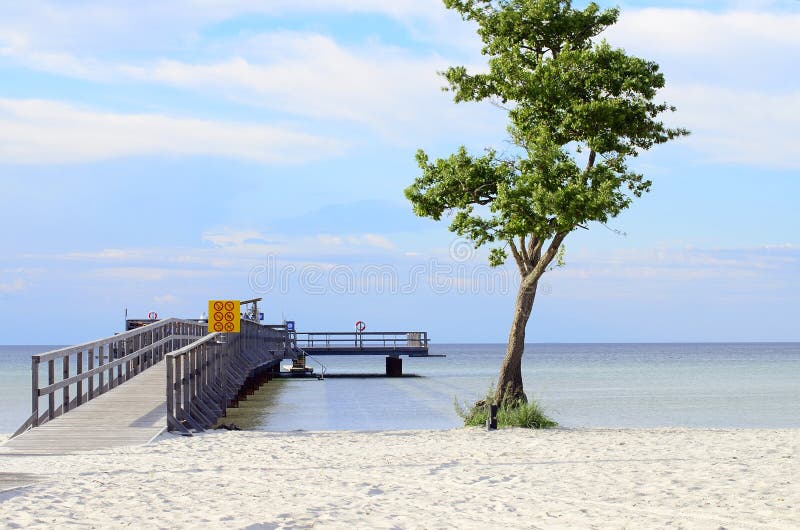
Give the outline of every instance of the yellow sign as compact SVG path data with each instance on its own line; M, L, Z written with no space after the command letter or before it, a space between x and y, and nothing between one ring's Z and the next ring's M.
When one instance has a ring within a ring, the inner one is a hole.
M209 332L221 332L236 333L240 332L240 302L237 300L210 300L208 310L208 326Z

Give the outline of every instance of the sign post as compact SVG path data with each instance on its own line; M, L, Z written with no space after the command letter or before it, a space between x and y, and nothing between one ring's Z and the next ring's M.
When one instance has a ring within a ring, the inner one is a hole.
M236 333L240 332L240 302L237 300L209 300L208 309L208 328L209 332L217 332Z

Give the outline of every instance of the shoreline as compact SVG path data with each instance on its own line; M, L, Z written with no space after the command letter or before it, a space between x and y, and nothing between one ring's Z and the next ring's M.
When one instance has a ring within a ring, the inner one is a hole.
M3 472L35 475L32 485L0 493L0 526L59 526L70 523L88 526L179 527L203 525L260 528L319 527L515 527L663 527L669 525L697 527L800 527L800 429L708 429L686 428L634 429L592 428L539 430L459 428L447 430L395 431L299 431L291 432L211 431L189 438L165 433L149 445L58 456L0 455Z

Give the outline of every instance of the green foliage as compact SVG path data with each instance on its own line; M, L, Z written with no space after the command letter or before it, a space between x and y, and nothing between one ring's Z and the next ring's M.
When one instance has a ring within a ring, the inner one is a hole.
M548 417L541 406L532 399L527 402L521 402L500 406L497 414L498 427L519 427L537 429L558 427L558 423ZM465 426L485 427L488 416L488 404L493 402L495 391L491 386L487 393L486 398L477 402L471 406L454 401L456 412L463 420Z
M450 230L473 241L476 247L490 244L490 265L501 265L507 258L507 249L511 250L523 276L543 274L567 234L591 221L605 223L631 205L632 199L650 190L651 182L627 167L627 160L640 152L688 133L685 129L668 129L658 117L675 108L653 99L665 83L657 64L630 55L594 38L619 18L617 9L602 10L593 2L582 10L573 8L569 0L443 0L447 8L457 10L465 20L476 22L489 68L487 73L470 74L464 66L451 67L443 73L456 102L490 100L508 108L508 132L516 150L504 156L489 148L482 156L470 155L464 146L448 157L433 160L421 149L416 157L422 173L405 192L417 215L439 220L446 214L452 215ZM543 243L551 238L551 246L543 253Z

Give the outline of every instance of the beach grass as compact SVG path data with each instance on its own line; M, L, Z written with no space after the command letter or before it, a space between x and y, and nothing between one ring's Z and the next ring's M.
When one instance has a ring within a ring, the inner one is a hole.
M497 419L498 427L519 427L535 429L544 429L557 427L558 423L547 416L542 406L531 398L527 403L519 403L512 405L504 405L498 408ZM473 405L461 404L456 397L454 404L456 412L462 419L465 426L486 426L489 412L488 404L493 402L494 388L490 387L484 399L478 401Z

